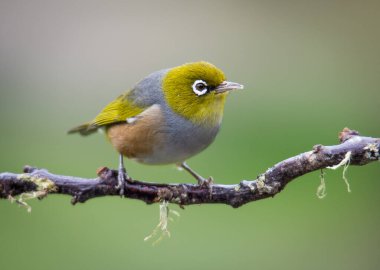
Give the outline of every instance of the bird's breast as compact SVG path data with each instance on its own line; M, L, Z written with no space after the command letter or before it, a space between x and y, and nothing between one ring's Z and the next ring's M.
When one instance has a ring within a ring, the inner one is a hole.
M126 123L120 123L107 127L107 136L111 143L118 152L129 158L135 158L137 159L147 157L153 155L156 147L164 142L165 138L164 134L160 131L164 121L162 111L158 105L154 105L132 119L126 119Z

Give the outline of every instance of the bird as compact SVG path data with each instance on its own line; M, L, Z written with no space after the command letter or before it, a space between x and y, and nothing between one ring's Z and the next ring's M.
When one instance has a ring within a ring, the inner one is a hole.
M126 181L134 182L128 175L124 165L124 156L140 163L151 165L166 164L175 164L189 173L195 178L200 186L212 184L212 178L205 179L187 164L186 160L208 147L214 140L220 129L226 98L230 91L244 88L243 84L227 81L223 71L211 63L204 61L184 63L178 66L157 71L152 73L138 82L135 86L119 96L103 108L97 116L90 121L69 130L68 134L77 133L86 136L101 130L105 131L106 137L119 154L118 183L116 187L123 197Z

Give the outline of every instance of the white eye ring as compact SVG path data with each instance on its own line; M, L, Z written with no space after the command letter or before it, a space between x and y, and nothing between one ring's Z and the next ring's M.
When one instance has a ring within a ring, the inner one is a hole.
M193 83L192 88L194 93L199 96L206 94L208 90L207 85L207 83L202 80L197 80ZM199 86L198 84L202 84L204 85L204 89L201 90L196 88Z

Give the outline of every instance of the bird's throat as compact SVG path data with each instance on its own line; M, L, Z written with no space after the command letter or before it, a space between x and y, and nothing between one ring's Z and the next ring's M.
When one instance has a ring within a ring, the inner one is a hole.
M221 95L214 98L205 100L201 103L194 103L182 104L185 106L178 107L174 106L173 108L175 112L176 112L183 117L189 120L195 124L210 126L215 126L220 124L222 120L224 109L226 95Z

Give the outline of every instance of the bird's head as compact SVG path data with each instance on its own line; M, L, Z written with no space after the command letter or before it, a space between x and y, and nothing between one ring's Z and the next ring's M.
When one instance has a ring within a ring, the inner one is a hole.
M197 124L203 124L214 125L220 123L222 118L225 100L229 91L237 89L242 89L243 85L227 81L223 72L215 66L207 62L202 61L200 62L189 63L170 69L164 77L162 83L162 87L167 104L173 111L187 119Z

